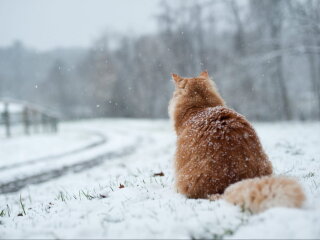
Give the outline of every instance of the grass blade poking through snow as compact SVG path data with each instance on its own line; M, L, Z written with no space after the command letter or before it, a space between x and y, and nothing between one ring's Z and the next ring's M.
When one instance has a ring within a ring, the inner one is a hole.
M20 203L22 210L23 213L21 215L25 216L26 215L25 206L22 201L22 198L20 193Z

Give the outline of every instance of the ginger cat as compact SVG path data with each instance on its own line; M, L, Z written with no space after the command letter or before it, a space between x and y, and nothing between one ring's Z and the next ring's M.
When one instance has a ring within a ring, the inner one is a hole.
M172 74L176 88L169 106L169 114L174 126L177 136L177 146L175 156L175 178L177 191L191 198L206 198L213 199L222 198L234 204L244 206L255 213L272 206L300 207L304 199L303 191L298 183L292 180L270 176L273 172L271 164L261 145L259 138L250 123L241 115L226 106L224 101L219 94L214 83L206 71L195 78L182 78L176 74ZM265 194L262 189L269 189ZM287 193L286 198L281 195ZM290 202L290 196L294 197ZM227 188L225 194L221 196Z
M259 139L255 131L249 122L241 115L227 107L218 92L213 82L209 77L207 72L203 72L197 78L183 78L175 74L172 75L175 82L176 88L173 98L170 103L169 111L174 124L177 136L177 146L175 158L176 186L179 192L191 198L207 198L213 194L222 194L229 185L244 179L258 177L272 174L272 166L260 143Z

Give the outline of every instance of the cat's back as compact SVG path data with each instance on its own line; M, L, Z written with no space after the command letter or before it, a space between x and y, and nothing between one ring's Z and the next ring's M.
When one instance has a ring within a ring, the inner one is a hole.
M245 130L253 130L251 124L246 120L244 116L241 115L235 111L229 108L222 106L215 107L209 107L202 110L198 112L187 121L185 125L186 129L196 130L202 132L207 132L214 135L218 137L218 136L222 137L228 135L228 133L240 131Z
M210 179L219 179L219 183L217 189L211 192L223 192L224 188L230 184L240 180L264 175L268 175L272 173L272 166L267 157L263 149L259 139L254 129L251 125L244 117L233 110L222 106L207 108L199 112L186 122L185 129L178 139L177 158L177 169L186 165L196 173L201 173L206 171Z
M258 149L262 147L255 131L249 122L243 116L231 109L223 106L219 106L213 107L206 108L196 114L185 123L185 129L181 135L185 143L188 143L197 147L203 149L203 153L210 153L212 151L219 150L224 152L237 151L241 152L246 148Z

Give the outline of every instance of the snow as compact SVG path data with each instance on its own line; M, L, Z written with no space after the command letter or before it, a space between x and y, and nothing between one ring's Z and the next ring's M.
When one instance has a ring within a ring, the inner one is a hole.
M37 134L31 137L20 135L8 139L4 138L0 139L1 150L0 155L0 168L3 166L7 166L13 164L21 163L25 161L29 161L32 159L42 158L53 155L64 154L68 152L76 150L95 143L100 141L100 136L94 132L75 131L69 130L68 126L64 126L58 134L44 135Z
M15 103L10 103L9 106L8 111L12 113L18 113L23 111L23 105ZM4 102L1 102L0 100L0 113L3 113L5 110L5 106Z
M172 238L176 239L197 238L278 238L320 238L320 123L264 123L254 124L264 147L270 158L277 173L297 177L304 188L308 198L303 209L274 208L257 215L252 215L222 200L215 201L187 199L176 192L173 186L173 158L175 143L175 138L169 122L165 120L150 121L146 120L102 119L62 124L62 132L57 135L38 135L27 138L21 137L8 140L1 140L0 167L15 161L21 163L24 159L39 158L56 153L65 153L85 146L99 140L99 136L90 133L100 133L107 140L101 145L52 160L37 164L0 171L0 182L13 181L23 175L32 175L40 172L64 167L110 152L121 152L130 147L135 150L116 155L85 171L75 173L70 172L58 178L36 185L31 185L17 192L0 195L0 216L3 209L0 219L0 238ZM7 150L1 146L19 146L16 152ZM165 176L154 176L155 173L161 173ZM20 196L25 210L24 214L20 200ZM121 183L124 187L119 189Z

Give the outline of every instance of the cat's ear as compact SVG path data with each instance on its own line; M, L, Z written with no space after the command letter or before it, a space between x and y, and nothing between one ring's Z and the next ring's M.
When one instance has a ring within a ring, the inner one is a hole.
M199 77L205 78L209 78L209 75L207 70L204 71L199 74Z
M172 74L172 79L177 83L181 81L183 78L177 74L172 73L171 76Z

